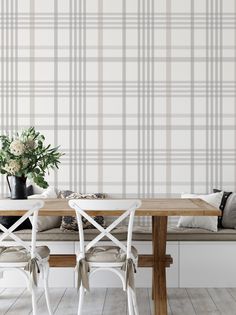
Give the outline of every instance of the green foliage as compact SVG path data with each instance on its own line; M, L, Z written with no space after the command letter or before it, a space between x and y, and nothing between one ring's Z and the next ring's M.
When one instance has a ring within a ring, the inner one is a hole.
M44 179L45 175L52 169L58 168L60 162L60 158L63 154L58 151L59 147L51 148L51 145L44 145L45 137L36 131L34 127L30 127L19 134L17 133L16 137L10 137L6 135L0 135L0 173L10 175L27 177L34 181L37 185L43 188L48 188L48 183Z

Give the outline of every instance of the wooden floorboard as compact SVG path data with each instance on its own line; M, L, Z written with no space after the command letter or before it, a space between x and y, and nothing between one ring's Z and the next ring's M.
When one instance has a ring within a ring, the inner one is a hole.
M168 290L168 315L236 315L236 288L217 288L207 289L191 288L185 289L176 288ZM83 315L127 315L127 304L126 293L121 289L115 288L103 289L92 289L90 293L86 293L83 310ZM24 288L0 289L0 315L32 315L31 300L30 292ZM54 315L76 315L78 304L78 293L76 289L72 288L50 288L51 303ZM153 302L151 298L151 290L144 288L137 288L137 298L140 315L153 315ZM38 314L43 315L48 315L43 289L39 288L37 293L38 305Z
M227 290L231 295L234 299L236 302L236 288L228 288Z
M14 306L19 298L21 297L25 290L24 288L7 288L1 292L0 299L0 314L3 315L7 314L8 311L12 308L14 308Z
M102 315L103 313L104 306L107 292L107 289L102 288L100 289L91 289L90 292L88 292L85 294L83 310L83 315ZM96 305L96 307L93 306ZM78 304L78 299L77 302Z
M8 315L26 315L30 314L32 310L31 301L31 295L30 293L26 288L21 295L19 295L14 304L11 305L11 306L5 314ZM38 289L37 292L37 300L39 303L40 298L43 293L43 291L42 289ZM1 312L0 314L2 314Z
M149 293L148 289L144 288L138 288L137 290L136 288L136 292L138 307L140 315L141 314L146 314L150 315L151 314L150 299Z
M59 304L54 313L56 315L72 315L77 314L77 308L78 294L76 289L72 288L67 288L61 299Z
M228 315L232 315L236 314L236 301L228 291L229 290L222 288L213 289L215 288L211 289L208 289L208 291L217 308L221 313L219 314Z
M121 315L127 314L127 303L126 292L125 292L120 288L111 288L107 290L104 307L102 315Z
M168 292L168 298L171 311L173 315L196 315L196 313L193 307L191 300L190 300L186 289L182 288L178 289L169 289Z
M50 290L50 298L52 311L55 313L65 293L66 289L64 288L55 288ZM42 292L42 293L38 301L38 314L43 315L48 315L48 312L45 297L43 290L41 288ZM32 313L29 314L32 315Z
M191 289L187 289L187 292L195 311L197 315L217 315L221 314L217 307L213 301L209 293L206 289L202 288L194 289L196 288L189 288Z

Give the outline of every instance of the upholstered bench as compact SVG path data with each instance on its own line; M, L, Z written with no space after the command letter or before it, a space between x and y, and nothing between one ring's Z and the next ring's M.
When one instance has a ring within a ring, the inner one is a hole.
M168 231L167 240L170 241L236 241L236 229L219 229L218 232L212 232L204 229L196 228L184 228L173 226L169 226ZM64 232L58 228L54 228L49 230L38 232L37 237L37 241L47 241L52 242L61 241L65 242L69 241L71 242L75 242L79 240L78 232L74 231L68 231ZM151 228L147 227L139 227L135 226L133 230L133 241L151 241L152 237ZM117 237L121 240L125 239L126 235L127 227L121 227L114 230L114 234L117 234ZM31 234L31 230L21 230L16 232L23 240L30 240ZM92 239L94 235L98 233L96 229L87 229L85 232L86 240L88 241Z
M236 260L236 230L232 229L219 229L218 232L213 232L202 229L188 228L179 228L173 225L168 227L167 248L167 253L173 257L174 263L167 270L167 283L169 287L236 287L236 274L235 270ZM58 228L48 230L38 233L38 241L48 245L53 255L74 255L77 249L78 243L78 232L62 231ZM59 268L51 268L50 285L56 287L60 287L65 286L72 287L76 285L74 273L74 268L63 267ZM151 229L147 227L139 227L135 226L133 235L134 243L140 254L149 254L152 252ZM151 285L151 272L150 268L139 268L136 283L138 287L146 287ZM114 287L119 284L113 277L104 279L101 274L99 277L94 277L93 286L102 281L105 287ZM22 230L17 232L24 240L30 241L31 234L30 230ZM120 240L125 239L126 227L119 227L115 232ZM86 231L86 239L90 240L97 232L91 228ZM14 274L12 277L12 286L18 285L19 286L23 284ZM0 281L0 286L4 286L4 279ZM68 265L71 265L68 260Z

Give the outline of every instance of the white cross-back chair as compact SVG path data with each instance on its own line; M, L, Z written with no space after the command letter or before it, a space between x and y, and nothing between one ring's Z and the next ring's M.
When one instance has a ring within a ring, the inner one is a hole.
M78 273L78 286L80 290L79 296L78 315L82 315L82 308L85 290L89 291L89 278L96 272L100 270L105 270L114 272L122 281L123 290L127 291L128 305L129 315L139 315L138 310L135 291L134 278L134 272L136 272L138 257L137 250L132 245L132 234L135 211L141 204L140 200L76 200L69 200L69 205L76 210L76 214L78 223L79 237L79 251L77 254L77 264L76 268ZM98 224L89 213L90 210L99 211L103 211L122 210L122 214L113 221L109 226L105 228ZM82 218L83 217L88 220L100 233L91 241L85 245ZM128 217L128 228L127 239L125 243L117 239L112 232L115 227ZM112 246L99 246L99 241L103 239L105 237L111 240L113 244Z
M38 274L42 275L44 285L46 302L49 314L52 315L49 298L48 287L49 259L50 251L47 246L36 246L37 221L39 208L43 208L44 202L40 200L0 200L0 210L5 211L14 210L15 212L24 210L25 214L21 217L8 229L1 224L0 225L0 231L2 232L0 235L0 274L7 270L18 270L25 277L29 289L32 295L32 303L33 315L37 314L36 288L37 286ZM23 222L32 215L32 228L31 243L30 245L19 237L15 232L16 228ZM10 240L11 244L9 247L9 241Z

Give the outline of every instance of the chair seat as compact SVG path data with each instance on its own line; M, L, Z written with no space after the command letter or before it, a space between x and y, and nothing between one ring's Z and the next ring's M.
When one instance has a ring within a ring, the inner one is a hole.
M8 247L0 246L0 263L27 263L31 257L29 251L28 253L27 249L21 246L12 246ZM39 246L35 248L37 253L42 259L49 257L50 253L49 247L45 246Z
M117 263L121 262L125 262L126 258L126 254L120 247L116 246L95 246L88 250L88 251L85 256L86 256L86 261L91 262L108 262L108 263L112 262ZM137 249L133 246L132 245L131 250L131 251L135 259L138 257L138 253Z

